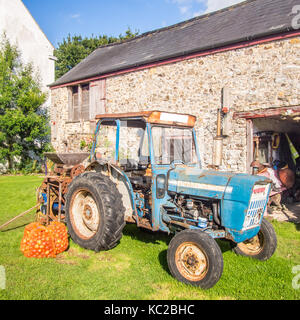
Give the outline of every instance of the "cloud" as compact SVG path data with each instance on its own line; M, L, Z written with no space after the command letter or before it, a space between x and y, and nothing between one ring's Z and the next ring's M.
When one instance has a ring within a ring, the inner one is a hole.
M173 4L177 6L181 14L184 18L189 18L199 16L203 14L210 13L241 2L246 0L166 0L167 2Z
M180 13L184 15L185 14L190 10L190 7L186 6L180 6L179 9L180 9Z
M79 13L71 13L73 14L69 14L67 17L67 20L72 23L80 24L84 24L83 23L82 15Z
M179 10L181 15L185 18L190 18L197 7L205 1L206 0L166 0L167 2L173 4L177 6ZM197 9L199 9L198 7Z
M207 8L205 12L206 13L213 12L219 10L233 5L245 1L243 0L205 0Z
M200 2L203 0L168 0L168 2L174 3L179 5L183 5L190 4L194 2Z
M203 14L205 13L201 10L202 11L197 11L193 13L193 18L194 18Z
M79 19L81 15L78 13L74 14L71 14L70 17L72 19Z

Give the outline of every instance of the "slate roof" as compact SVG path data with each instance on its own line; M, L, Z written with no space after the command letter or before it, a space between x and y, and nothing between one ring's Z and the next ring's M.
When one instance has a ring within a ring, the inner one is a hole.
M49 87L52 87L103 75L108 73L115 72L130 68L144 65L211 49L217 48L236 43L252 40L266 36L285 32L293 30L291 25L293 17L292 10L293 6L299 5L299 0L248 0L234 6L208 14L168 27L146 33L129 40L100 47L76 66Z

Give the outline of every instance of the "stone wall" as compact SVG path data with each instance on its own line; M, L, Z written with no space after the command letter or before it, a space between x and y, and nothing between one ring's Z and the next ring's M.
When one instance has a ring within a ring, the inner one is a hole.
M81 142L85 141L87 145L90 143L92 136L94 130L95 124L90 122L70 122L68 112L68 87L52 90L52 105L50 113L52 136L51 140L54 148L57 152L76 152L80 150Z
M203 163L206 166L212 163L213 139L216 135L217 110L221 105L221 96L222 88L228 88L230 96L231 117L234 112L256 110L268 108L293 106L300 105L300 38L297 37L231 51L224 52L157 67L113 77L107 79L107 107L108 113L151 110L159 110L193 114L198 117L197 132ZM232 120L229 137L224 140L224 146L222 170L241 171L246 172L247 143L246 120ZM88 124L66 124L67 104L67 89L55 89L52 94L53 106L57 105L59 112L59 139L54 144L57 149L61 148L59 140L65 139L68 135L90 130Z
M116 112L139 111L151 109L188 113L192 113L198 117L197 128L199 143L204 164L207 165L212 163L213 138L216 134L217 110L221 104L221 92L223 87L228 87L230 94L231 112L253 110L268 108L300 105L300 37L269 43L248 48L225 52L158 67L107 79L107 105L109 112ZM246 122L242 120L235 120L232 125L229 137L224 140L224 163L221 170L246 171L246 158L247 154L246 141Z

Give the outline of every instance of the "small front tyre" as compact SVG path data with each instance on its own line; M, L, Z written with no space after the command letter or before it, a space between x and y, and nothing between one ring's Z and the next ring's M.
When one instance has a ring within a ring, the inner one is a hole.
M176 234L171 241L168 249L167 258L169 269L172 275L181 282L202 288L203 289L211 289L219 280L223 271L223 257L220 248L214 239L205 233L193 230L186 230Z
M263 219L260 231L254 238L238 244L233 244L233 251L237 254L242 256L251 257L261 261L265 261L271 258L275 252L277 247L277 237L274 229L271 223L264 219Z

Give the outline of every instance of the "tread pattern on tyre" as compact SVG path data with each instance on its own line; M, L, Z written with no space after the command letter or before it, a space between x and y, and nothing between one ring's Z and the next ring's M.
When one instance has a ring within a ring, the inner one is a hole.
M119 192L116 185L114 184L110 178L100 173L86 172L74 179L69 188L69 191L66 198L66 210L67 224L70 235L74 242L84 248L98 252L114 248L122 237L122 232L125 225L125 209L122 200L122 196ZM85 187L90 189L95 195L96 201L100 211L103 213L98 232L90 240L84 240L77 235L73 228L68 212L69 212L72 194L81 187Z

